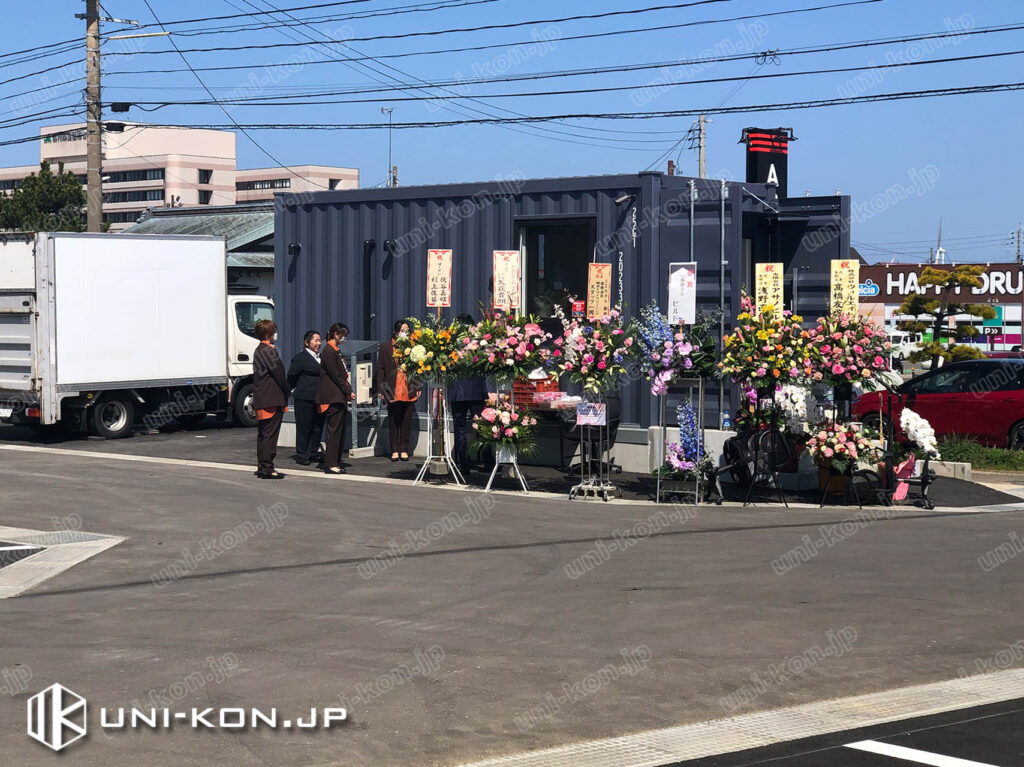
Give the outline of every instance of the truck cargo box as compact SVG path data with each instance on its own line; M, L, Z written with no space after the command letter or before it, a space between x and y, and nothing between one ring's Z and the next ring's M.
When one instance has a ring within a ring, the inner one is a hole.
M0 392L24 392L38 401L45 423L51 423L59 397L76 392L226 382L228 375L226 296L227 290L225 240L219 237L65 233L0 236Z

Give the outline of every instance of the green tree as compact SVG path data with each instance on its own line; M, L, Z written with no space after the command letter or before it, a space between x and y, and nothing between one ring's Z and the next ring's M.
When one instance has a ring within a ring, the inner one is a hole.
M926 321L918 320L901 323L902 329L913 332L923 332L932 327L932 340L910 355L910 360L917 361L930 358L933 369L941 356L946 362L982 357L982 353L973 345L955 344L955 338L976 335L978 330L968 323L958 323L954 336L950 338L947 346L943 346L943 334L949 335L946 321L949 317L966 314L988 320L996 316L996 310L989 305L960 302L952 300L956 295L955 290L982 286L981 275L985 273L987 267L979 265L961 265L948 270L928 267L923 270L918 280L919 287L925 288L938 287L938 295L910 294L902 303L897 311L901 314L930 318Z
M84 209L86 202L86 193L76 174L64 171L63 164L59 165L57 174L52 173L49 162L43 161L38 173L34 173L24 180L21 187L8 196L0 196L0 229L22 231L65 231L80 232L85 230L86 220Z

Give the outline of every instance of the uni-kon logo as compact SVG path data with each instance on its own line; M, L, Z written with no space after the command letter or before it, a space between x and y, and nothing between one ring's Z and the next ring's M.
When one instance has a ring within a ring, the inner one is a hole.
M27 727L29 736L55 751L59 751L85 736L87 731L87 700L59 684L56 683L28 699L27 705Z

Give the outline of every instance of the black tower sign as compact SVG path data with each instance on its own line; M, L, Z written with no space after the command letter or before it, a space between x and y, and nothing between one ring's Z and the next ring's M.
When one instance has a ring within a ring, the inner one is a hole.
M746 181L752 183L772 183L777 185L778 197L788 197L788 143L796 140L792 128L763 129L759 128L744 128L740 142L747 145L746 160Z

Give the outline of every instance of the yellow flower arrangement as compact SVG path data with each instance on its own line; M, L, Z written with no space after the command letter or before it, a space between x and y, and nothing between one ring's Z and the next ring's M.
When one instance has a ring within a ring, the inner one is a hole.
M425 323L415 318L409 318L410 332L407 337L394 340L394 352L396 363L408 377L416 379L421 378L431 378L442 384L455 376L455 362L458 358L456 343L459 332L458 323L443 324L438 318L432 318Z

